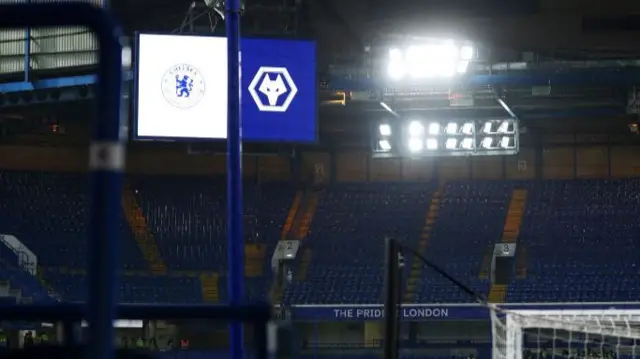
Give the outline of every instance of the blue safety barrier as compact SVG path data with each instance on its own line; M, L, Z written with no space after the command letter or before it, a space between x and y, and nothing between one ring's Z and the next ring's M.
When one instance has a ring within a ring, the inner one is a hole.
M87 357L94 359L114 359L114 335L113 320L120 316L130 319L192 318L229 320L234 322L247 321L255 323L256 332L257 358L266 359L267 351L267 328L270 310L268 305L249 307L240 307L241 291L236 291L233 306L219 307L196 307L116 305L115 289L117 285L115 272L117 260L118 244L120 240L118 220L119 216L125 153L125 146L120 119L122 92L122 61L121 30L108 12L84 3L69 3L65 4L40 4L0 5L0 28L46 27L61 26L85 26L94 31L100 44L97 80L97 116L92 128L92 138L89 150L91 178L91 217L88 243L90 250L89 299L87 304L63 304L51 306L0 306L0 319L38 320L63 322L68 337L74 323L84 318L89 322L89 332ZM236 110L235 126L230 130L236 139L237 150L232 157L240 157L240 118ZM236 162L235 175L229 182L236 182L240 165ZM238 193L230 193L230 199L242 201ZM236 207L230 216L237 216L242 207ZM237 230L230 238L239 240ZM237 0L226 3L239 5ZM240 75L236 60L236 72ZM237 227L237 222L229 219Z

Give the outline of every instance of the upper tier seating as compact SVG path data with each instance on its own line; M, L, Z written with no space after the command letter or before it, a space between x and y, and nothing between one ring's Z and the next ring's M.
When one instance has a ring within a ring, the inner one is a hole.
M396 238L410 245L415 245L418 241L433 189L432 184L422 184L341 184L332 186L319 195L320 199L309 236L303 242L303 251L307 246L312 252L312 259L304 280L295 280L285 294L285 301L291 303L379 303L382 297L384 242L386 236ZM296 272L304 270L298 267Z

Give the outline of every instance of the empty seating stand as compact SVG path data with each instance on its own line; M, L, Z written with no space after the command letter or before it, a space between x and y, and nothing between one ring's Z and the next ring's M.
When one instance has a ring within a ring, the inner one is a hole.
M640 211L640 179L624 180L561 180L537 182L531 186L527 208L518 242L527 246L530 258L527 279L516 281L510 288L506 300L520 302L545 301L549 302L588 301L606 302L611 301L635 301L640 293L640 287L635 279L640 275L640 246L636 243L640 232L640 223L637 219Z
M27 172L0 172L0 213L0 225L1 233L14 235L39 256L39 265L50 267L86 267L89 217L88 175L73 173ZM123 237L121 245L121 257L124 268L139 269L146 266L139 250L125 221L121 219L120 224Z
M120 287L118 301L125 303L200 303L202 296L200 290L199 277L157 276L139 274L120 276ZM47 282L58 291L61 296L67 301L83 301L87 298L88 278L84 273L64 273L49 271L43 274Z
M414 246L418 241L433 189L433 185L428 183L420 184L342 184L329 187L320 197L313 224L308 238L303 241L302 250L309 248L312 254L312 259L304 279L298 275L285 294L285 301L291 303L376 303L381 301L382 295L384 244L384 237L392 237Z
M423 254L478 291L487 292L489 282L479 277L481 263L487 247L500 241L513 188L525 188L529 192L517 244L527 248L527 276L508 285L507 302L630 301L640 296L640 289L635 280L640 274L640 247L636 244L640 231L640 179L621 180L479 181L449 182L439 189L438 216L431 226ZM294 263L294 278L283 295L288 304L374 303L382 300L384 237L392 237L417 248L436 185L432 183L333 184L318 193L319 202L308 236L302 241L301 254L308 253L308 263ZM126 302L196 303L204 298L199 274L216 272L220 300L225 300L227 283L226 188L224 178L176 176L130 177L131 187L168 270L166 275L151 274L125 218L120 221L122 240L120 300ZM0 283L17 295L0 299L11 301L26 300L51 301L51 289L65 300L77 301L86 298L87 229L89 220L88 181L84 174L31 172L0 172L0 233L14 235L36 254L44 282L24 270L17 253L0 242ZM264 299L272 280L270 257L279 238L295 193L293 185L279 183L244 183L245 243L258 246L264 254L264 266L245 281L248 300ZM417 302L446 303L466 302L472 300L446 280L428 269L421 269L411 299ZM410 267L405 266L405 278Z
M133 180L139 203L146 218L151 231L155 236L161 253L171 270L220 272L220 298L226 298L226 274L228 262L227 249L227 232L226 187L225 178L172 176L158 177L138 177ZM265 299L272 278L269 261L278 240L295 192L290 185L275 183L267 183L259 185L247 182L244 186L245 242L265 246L265 252L263 275L257 278L246 278L248 300Z
M451 182L445 185L442 191L438 218L433 227L424 255L455 277L460 279L477 291L482 293L487 291L489 284L478 279L483 250L490 244L499 242L508 206L512 184L503 182L485 182L463 181L461 182ZM468 302L473 300L444 277L429 269L424 269L414 300L429 303L451 303Z

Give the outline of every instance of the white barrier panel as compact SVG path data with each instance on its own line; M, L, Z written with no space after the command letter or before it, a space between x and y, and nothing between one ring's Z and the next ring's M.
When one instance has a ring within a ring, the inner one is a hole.
M20 268L26 271L35 276L37 273L37 266L38 262L35 254L15 236L7 234L0 234L0 241L6 245L10 249L17 254L18 258L18 263Z

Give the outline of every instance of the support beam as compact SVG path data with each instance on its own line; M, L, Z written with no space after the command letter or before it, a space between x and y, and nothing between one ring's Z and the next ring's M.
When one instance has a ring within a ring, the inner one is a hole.
M385 263L386 263L385 272L384 332L383 350L385 359L398 359L399 341L399 311L400 273L399 262L400 246L396 239L386 238Z

